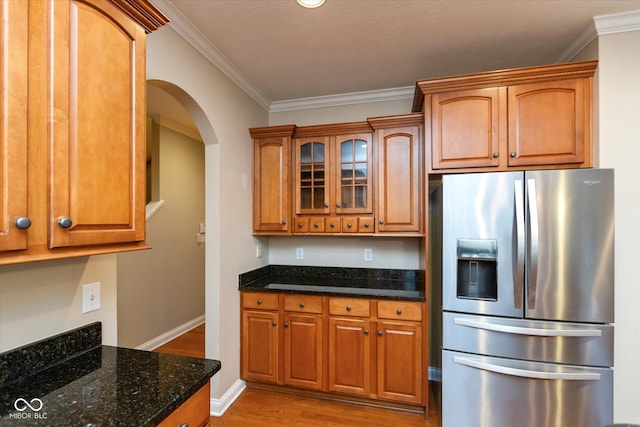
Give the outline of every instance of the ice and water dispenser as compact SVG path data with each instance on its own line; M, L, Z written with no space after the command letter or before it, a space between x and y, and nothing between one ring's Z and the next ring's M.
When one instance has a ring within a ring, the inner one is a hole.
M497 240L491 239L457 239L457 297L464 299L473 299L493 301L497 301Z

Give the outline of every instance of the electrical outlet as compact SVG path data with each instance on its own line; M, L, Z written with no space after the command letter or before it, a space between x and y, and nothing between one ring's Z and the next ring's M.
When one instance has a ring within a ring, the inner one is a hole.
M304 249L302 248L296 248L296 259L300 260L304 259Z
M262 256L262 248L260 243L257 243L256 246L256 257L259 258Z
M82 286L82 314L89 312L100 309L100 281L95 283L87 284Z
M364 251L364 261L373 261L373 256L372 249L370 248L365 248Z

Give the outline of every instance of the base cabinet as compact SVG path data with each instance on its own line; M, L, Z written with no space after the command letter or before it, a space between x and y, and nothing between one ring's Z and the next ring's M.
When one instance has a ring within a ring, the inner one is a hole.
M428 382L423 376L426 370L424 331L424 303L416 301L382 300L366 298L248 292L242 292L242 379L331 393L338 395L380 400L418 406L426 406L425 388Z
M186 401L177 409L157 425L160 427L168 427L181 426L202 427L208 425L210 418L210 384L208 381L204 386Z

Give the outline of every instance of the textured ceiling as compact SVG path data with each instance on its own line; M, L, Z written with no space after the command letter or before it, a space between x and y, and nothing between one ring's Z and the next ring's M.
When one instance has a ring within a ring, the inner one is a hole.
M304 9L293 0L159 0L153 1L186 35L198 33L220 53L255 89L263 94L268 102L412 86L417 79L568 61L575 54L576 44L588 34L595 36L593 16L640 9L640 0L326 0L324 5L316 9Z

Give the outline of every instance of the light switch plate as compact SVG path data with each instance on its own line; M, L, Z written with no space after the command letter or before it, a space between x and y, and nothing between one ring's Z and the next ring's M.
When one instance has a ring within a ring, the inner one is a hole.
M100 282L94 282L96 283L86 284L82 286L82 314L89 312L100 309Z

